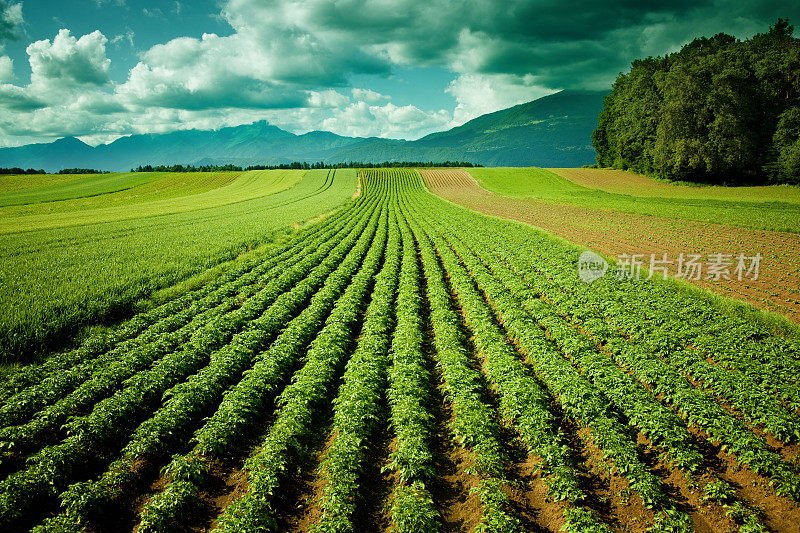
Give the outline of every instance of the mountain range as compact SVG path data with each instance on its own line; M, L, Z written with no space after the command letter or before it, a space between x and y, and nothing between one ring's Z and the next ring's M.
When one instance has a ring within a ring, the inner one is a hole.
M92 168L124 172L139 165L204 164L274 165L296 161L335 163L342 162L425 161L462 161L489 166L524 166L571 167L594 163L596 154L591 144L590 135L595 128L605 92L562 91L530 102L480 116L458 127L412 141L380 138L347 137L324 131L317 131L296 135L263 121L211 131L185 130L162 134L140 134L122 137L110 143L92 147L73 137L66 137L53 142L0 149L0 167L42 168L50 172L65 168Z

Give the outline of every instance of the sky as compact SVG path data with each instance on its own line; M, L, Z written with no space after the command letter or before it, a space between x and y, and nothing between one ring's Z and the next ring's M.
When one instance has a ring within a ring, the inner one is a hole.
M477 116L567 89L608 90L618 73L626 71L633 59L673 52L695 37L724 32L743 39L767 30L780 16L800 26L800 3L795 0L663 0L659 2L562 0L179 0L0 0L0 146L13 146L75 136L94 146L134 133L159 133L185 129L214 129L265 120L294 133L325 130L343 135L414 139L459 125Z

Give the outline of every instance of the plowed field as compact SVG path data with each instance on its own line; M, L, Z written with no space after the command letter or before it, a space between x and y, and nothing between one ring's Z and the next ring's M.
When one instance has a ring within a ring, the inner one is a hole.
M670 218L657 217L497 195L480 187L470 174L462 170L423 170L423 175L432 192L455 203L482 213L525 222L557 236L615 258L620 254L642 254L646 267L652 254L661 259L665 252L673 261L681 254L699 254L704 258L717 253L730 254L734 258L743 253L747 256L762 255L758 279L754 280L744 276L742 280L733 275L731 280L706 278L704 273L700 280L689 280L698 286L724 296L747 302L763 309L779 313L800 323L800 235ZM671 272L677 272L673 264Z

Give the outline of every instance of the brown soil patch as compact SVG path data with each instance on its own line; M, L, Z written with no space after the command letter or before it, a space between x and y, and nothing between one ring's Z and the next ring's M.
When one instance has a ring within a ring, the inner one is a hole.
M205 518L202 520L198 520L198 524L191 528L192 533L203 533L214 530L217 524L217 519L225 508L247 492L248 488L247 476L245 472L238 468L216 464L209 481L200 495L201 500L204 504L203 513L199 513L198 518Z
M706 502L702 500L703 492L691 484L684 474L666 461L662 455L658 453L647 438L639 433L637 442L640 452L647 464L651 466L652 472L660 477L664 485L665 492L678 504L678 508L691 516L695 531L713 533L737 529L735 525L727 516L721 505L711 502Z
M506 492L515 516L521 520L524 530L534 532L542 531L559 532L566 523L564 513L566 506L563 502L555 502L550 498L547 487L538 468L539 458L532 456L528 456L514 463L509 473L514 482L509 486Z
M389 455L391 448L389 427L384 427L377 435L373 435L370 439L371 445L366 456L366 466L360 480L361 484L360 501L353 518L354 531L389 531L391 522L391 509L389 499L395 483L395 478L389 469L383 470L389 464Z
M770 486L770 479L765 476L753 473L750 469L740 464L734 456L721 451L720 447L712 443L709 436L703 431L696 427L689 427L690 432L705 444L701 448L705 456L708 467L721 479L732 485L736 491L736 497L762 512L764 516L764 523L771 531L782 532L798 531L798 524L800 524L800 505L789 498L776 496L774 488Z
M473 531L482 519L482 506L479 496L471 491L479 486L479 479L475 476L467 473L466 469L472 465L471 453L455 443L454 438L449 429L449 422L454 415L443 397L442 390L435 384L431 384L432 396L431 408L435 421L431 447L434 454L434 467L438 475L428 487L435 504L443 519L443 532L448 533L452 532ZM432 379L439 374L435 371L431 371Z
M301 532L308 531L310 527L318 521L321 515L321 510L318 504L321 499L327 481L319 475L319 466L335 438L335 434L331 433L324 442L320 450L313 454L313 458L302 472L293 478L290 483L285 484L289 487L287 497L281 497L281 502L283 529L288 532Z
M478 486L479 482L478 478L466 473L465 469L471 464L470 455L464 448L456 446L446 427L441 429L435 440L435 467L440 476L428 487L436 505L442 516L444 522L442 532L452 532L473 531L480 522L482 517L482 509L479 496L471 491Z
M178 530L185 533L206 533L212 531L217 525L216 520L223 510L247 491L247 475L240 469L233 465L220 463L212 460L210 466L210 473L200 490L197 506L192 509L188 520L183 523L177 524ZM157 478L152 481L144 492L138 495L133 502L133 514L137 519L132 531L136 533L139 528L139 518L142 510L150 498L164 490L167 486L167 479L160 473ZM131 530L130 528L123 528L119 526L106 531L117 533Z
M421 170L422 174L432 192L450 201L481 213L524 222L613 258L623 254L642 254L645 268L649 263L651 253L660 259L665 252L673 262L680 254L701 254L703 262L711 253L731 254L734 259L741 253L751 257L759 252L762 256L758 280L744 278L740 282L734 274L731 280L690 280L697 286L727 297L747 302L757 307L781 314L796 322L800 322L800 235L794 234L626 213L496 195L484 189L464 170ZM672 274L677 270L674 264L669 266Z
M582 447L580 451L581 455L584 459L581 464L586 470L586 474L597 483L590 494L590 498L597 501L590 502L607 522L616 530L634 533L645 533L647 529L653 522L654 512L646 508L640 497L630 489L628 481L617 472L612 473L610 461L602 457L602 452L594 443L587 428L582 428L577 431L577 436Z
M471 464L469 452L456 444L449 428L449 422L453 416L452 410L445 400L441 386L441 377L434 360L436 353L433 328L430 318L430 309L428 299L422 298L422 315L424 319L423 344L422 349L426 357L430 382L428 388L431 394L429 408L433 416L434 424L431 434L431 449L434 459L433 466L438 475L427 486L436 507L443 519L442 532L447 533L473 531L482 519L482 508L479 496L470 490L479 486L479 479L465 471ZM427 284L424 276L420 276L420 294L427 294ZM422 273L422 259L417 245L418 267Z

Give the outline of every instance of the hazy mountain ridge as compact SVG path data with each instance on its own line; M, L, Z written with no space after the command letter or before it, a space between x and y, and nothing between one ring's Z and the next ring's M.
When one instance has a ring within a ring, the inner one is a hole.
M0 149L0 167L44 168L49 171L75 167L124 171L141 164L277 164L295 161L324 161L328 163L355 161L371 162L394 161L466 161L489 166L577 166L593 163L596 155L589 138L596 125L605 92L563 91L533 101L481 116L450 130L434 133L415 141L375 138L348 137L317 130L297 136L263 121L251 124L208 131L186 130L163 134L144 134L128 136L94 148L70 136L51 143Z

